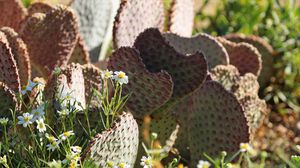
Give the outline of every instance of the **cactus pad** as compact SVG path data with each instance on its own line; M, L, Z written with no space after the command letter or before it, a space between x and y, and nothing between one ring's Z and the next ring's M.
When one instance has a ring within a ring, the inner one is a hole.
M229 64L229 57L226 50L220 42L219 42L213 37L207 34L202 33L197 35L190 38L187 38L179 36L175 34L169 33L165 33L164 36L167 42L172 46L179 52L183 54L192 54L198 51L202 52L206 58L210 69L216 66L217 65L223 64L225 65Z
M112 128L99 134L97 134L90 144L85 154L87 158L94 160L97 165L101 167L105 167L107 162L109 161L117 164L122 162L127 164L131 167L133 167L136 160L137 153L138 149L139 139L139 135L138 126L132 115L130 113L126 114L120 115L118 120L116 120Z
M21 86L26 86L28 82L31 78L31 70L29 56L27 51L27 47L26 45L16 32L12 29L7 27L4 27L0 29L5 35L9 43L9 47L11 48L11 51L16 62L18 69L19 76L20 78Z
M152 27L157 28L161 30L163 29L164 21L164 13L163 2L160 0L123 0L117 14L114 24L113 32L113 36L114 44L115 48L118 48L122 46L132 46L137 36L146 29Z
M247 36L235 34L231 34L233 35L229 35L225 36L226 39L235 42L245 42L250 44L257 48L260 53L262 57L262 68L261 73L258 79L259 82L262 87L266 85L267 81L268 83L270 79L273 74L273 55L274 51L272 47L262 38L261 37L252 35L253 36Z
M135 117L139 118L143 118L146 114L150 114L156 109L160 107L170 99L172 93L173 85L171 78L169 74L163 71L156 73L152 73L148 71L142 61L138 52L134 49L127 47L123 47L114 52L110 59L108 64L108 68L115 71L120 70L125 71L129 77L129 83L123 86L123 92L126 94L132 94L127 102L127 107L131 110Z
M100 92L102 88L102 82L100 69L91 64L87 64L83 66L83 73L85 89L85 98L87 103L94 103L89 101L91 101L93 97L92 95L93 89L94 89Z
M182 36L189 37L193 34L192 33L194 22L194 0L173 0L171 6L170 14L169 15L170 19L169 31L170 31L177 34Z
M173 99L180 98L193 91L201 85L205 79L207 74L207 65L206 61L204 57L201 53L197 52L195 54L188 56L179 53L165 41L158 29L151 28L146 30L138 36L134 44L134 45L139 51L142 59L147 69L151 72L158 72L162 70L166 70L171 76L174 84L173 95Z
M54 9L52 6L46 3L40 2L36 2L38 3L34 3L29 6L28 11L28 15L31 15L35 13L47 13Z
M7 87L4 83L0 82L0 107L1 109L0 118L5 117L10 117L8 118L12 119L11 112L10 110L16 110L14 109L18 107L18 102L16 97L13 91Z
M3 27L10 27L16 30L18 30L20 22L26 15L26 10L22 5L22 4L21 0L1 0L0 3L0 28Z
M20 82L18 70L17 65L10 48L9 45L9 43L5 35L5 34L0 31L0 70L1 68L0 77L0 82L2 82L6 84L7 86L8 87L15 92L18 93L20 92Z
M222 84L223 87L227 90L231 90L235 84L239 82L240 78L240 74L238 70L235 66L231 65L225 65L227 66L221 65L219 65L217 66L210 71L212 80L217 81Z
M239 99L240 99L248 95L249 96L254 96L258 94L259 88L259 83L257 81L257 77L251 73L248 73L243 76L241 76L239 82L238 82L233 86L232 90L238 98Z
M189 139L191 155L191 167L196 167L199 157L204 158L203 154L204 152L210 156L214 157L218 156L220 151L225 151L231 154L239 150L240 143L249 141L249 130L244 112L241 105L234 95L225 90L219 83L212 81L207 81L197 91L193 93L193 99L194 103L192 112L190 118Z
M43 15L37 12L25 20L20 31L22 38L27 45L29 54L32 64L38 68L44 76L48 76L52 72L55 67L59 67L67 65L69 59L76 44L78 36L78 28L76 19L73 11L67 8L60 6ZM52 43L49 46L49 40Z
M33 3L43 3L41 2L46 3L50 5L59 5L59 4L68 6L69 5L75 0L32 0Z
M79 36L77 43L73 52L69 61L69 63L73 63L86 64L90 62L90 57L87 49L81 36Z
M229 55L230 60L230 64L231 64L237 67L241 75L243 75L247 73L252 73L257 76L259 76L262 66L261 54L258 51L255 47L247 43L237 43L231 42L223 38L218 38L218 39L223 45L226 49Z

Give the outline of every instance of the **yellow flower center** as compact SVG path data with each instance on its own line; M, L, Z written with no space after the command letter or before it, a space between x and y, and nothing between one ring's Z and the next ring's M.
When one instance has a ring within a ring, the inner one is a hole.
M146 165L150 165L150 160L148 159L144 161L146 162L145 163Z
M241 149L244 150L248 150L249 146L247 143L242 143L240 146Z
M125 168L125 164L124 163L120 163L118 166L121 168Z
M69 137L70 136L70 132L65 132L62 134L66 137Z
M48 139L50 142L51 143L55 141L55 138L53 136L49 136L51 137L48 137Z
M109 78L111 75L111 73L109 72L105 72L104 74L105 78Z
M203 168L209 168L209 164L205 164L204 163Z
M28 117L24 117L24 121L27 122L31 121L30 120L30 118Z
M35 116L39 115L39 113L40 112L36 111L34 113Z
M123 78L125 77L125 73L121 72L118 74L118 78L122 79Z

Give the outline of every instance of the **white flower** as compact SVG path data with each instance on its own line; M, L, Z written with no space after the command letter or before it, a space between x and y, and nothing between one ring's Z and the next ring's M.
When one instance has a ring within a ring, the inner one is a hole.
M34 82L30 80L27 82L29 82L25 89L23 90L21 90L21 94L23 95L27 93L27 91L31 92L35 86L36 87L38 85L43 84L39 82Z
M43 119L42 118L38 118L40 119L36 120L37 126L37 130L38 128L39 132L45 132L46 131L46 127Z
M71 153L76 154L80 154L82 149L81 147L77 146L71 146Z
M128 82L128 77L124 72L120 71L117 71L113 73L116 74L111 78L113 79L117 82L122 85L123 84L127 84Z
M65 140L72 135L74 135L74 132L72 131L67 131L63 133L58 137L62 138L60 139L64 141Z
M65 109L63 109L59 111L56 112L60 115L58 116L68 116L70 113L70 111L64 108Z
M28 113L24 113L23 116L18 116L17 118L19 119L18 124L23 125L23 127L26 127L30 124L32 124L32 121L33 115Z
M207 161L206 161L200 160L197 165L197 168L208 168L212 165Z
M152 166L152 159L149 155L149 157L143 156L141 160L140 165L144 167L142 168L151 168Z
M49 142L51 143L58 140L58 139L53 136L50 135L50 137L48 133L45 134L45 135Z
M252 150L252 147L248 144L250 143L240 143L240 151L243 152L248 152Z
M41 105L37 108L32 110L31 113L33 116L33 120L32 118L33 121L38 120L38 119L43 117L45 113L44 109L45 107L44 103L43 105Z
M113 167L114 168L129 168L131 167L127 164L123 163L119 163L118 165Z
M0 124L3 125L7 125L8 121L8 118L0 118Z
M48 151L49 150L54 151L55 149L59 147L60 141L56 141L56 140L52 142L51 143L46 145Z
M106 70L104 71L102 71L101 74L101 78L104 79L108 79L112 77L113 73L112 71Z

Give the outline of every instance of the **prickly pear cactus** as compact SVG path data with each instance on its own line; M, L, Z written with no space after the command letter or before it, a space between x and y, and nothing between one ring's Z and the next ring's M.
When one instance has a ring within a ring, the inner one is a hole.
M131 167L133 167L135 163L138 150L139 140L139 135L138 126L132 115L129 113L123 113L115 122L111 129L104 131L96 136L92 141L89 146L85 155L85 157L94 160L98 166L102 167L106 167L107 162L111 162L115 164L123 163L127 164Z
M40 2L45 3L52 5L59 5L59 4L68 6L69 5L75 0L31 0L31 3L42 3Z
M203 53L208 63L209 69L221 64L225 65L229 64L229 58L228 54L226 50L220 42L219 42L213 37L207 34L201 33L203 34L197 34L197 35L190 38L183 37L176 34L170 33L166 33L163 35L166 41L179 52L183 54L192 54L198 51Z
M169 24L168 29L169 31L182 36L186 37L190 37L192 34L193 27L194 23L194 8L195 4L194 0L173 0L172 2L170 11L169 16Z
M29 57L26 44L23 41L19 35L13 29L6 27L2 27L0 30L0 31L4 33L7 39L13 55L13 57L16 62L18 69L19 76L20 78L21 86L26 86L28 82L31 77L31 70Z
M26 18L21 27L20 32L22 38L27 45L30 58L32 65L36 67L44 77L47 77L54 69L56 67L66 66L68 62L75 47L78 37L78 27L76 18L74 12L69 8L60 6L44 14L40 13L36 13ZM49 45L49 40L53 44Z
M164 13L163 2L159 0L122 0L121 4L114 22L113 35L113 39L115 48L118 48L122 46L132 46L136 37L142 32L146 29L152 27L157 28L163 31L164 19Z
M248 43L252 45L257 48L261 55L262 61L262 68L261 73L258 79L259 82L261 87L263 87L269 82L271 77L273 73L273 59L274 51L272 47L267 42L267 41L260 37L252 35L251 36L247 36L240 34L230 34L232 35L227 35L223 37L226 38L226 39L237 43L244 42Z
M119 0L88 0L90 1L82 0L75 0L71 6L75 11L79 19L80 27L80 32L85 42L94 62L98 60L99 54L100 54L101 46L107 36L111 36L112 28L112 23L119 5Z
M69 60L68 64L73 63L78 63L84 65L84 64L88 64L90 61L90 57L87 49L81 36L79 36L77 43L72 54L70 59Z
M9 43L5 35L5 34L0 31L0 68L2 72L0 74L0 82L2 82L6 84L7 86L8 87L15 92L18 93L20 92L20 80L17 65L13 55L10 46L9 48Z
M236 66L238 69L241 75L243 75L247 73L252 73L257 76L259 77L262 66L261 54L259 52L255 47L247 43L237 43L231 42L223 38L219 37L218 38L219 42L221 42L226 49L229 55L230 63L232 65Z
M10 110L14 110L18 108L18 102L15 93L4 83L0 82L0 106L1 110L0 115L1 119L3 117L7 117L11 119L12 119L11 112Z
M239 144L242 142L249 142L249 130L242 106L234 95L223 88L221 84L213 81L207 81L191 96L193 103L192 111L190 115L189 140L191 156L191 160L190 167L196 167L199 158L205 158L203 155L204 152L210 156L218 156L220 151L225 151L231 154L239 150Z
M0 27L10 27L16 30L18 30L19 26L19 22L20 23L22 19L24 19L27 13L26 9L23 6L21 0L1 0L0 3Z

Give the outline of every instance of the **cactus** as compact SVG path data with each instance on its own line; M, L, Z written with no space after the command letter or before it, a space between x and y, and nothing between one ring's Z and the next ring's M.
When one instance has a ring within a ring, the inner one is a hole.
M234 42L245 42L250 44L257 48L261 55L262 61L262 68L261 73L258 79L259 82L261 87L264 87L269 82L271 77L273 73L273 59L274 51L272 47L262 38L254 35L249 36L234 34L230 34L232 35L227 35L223 37L226 38L226 39Z
M107 39L111 41L112 27L112 23L119 5L119 0L91 0L87 1L79 0L75 0L71 6L75 11L79 19L80 25L80 31L83 38L86 44L92 58L93 62L98 61L100 52L103 46L107 45Z
M22 19L24 19L27 13L26 9L23 6L21 1L19 0L1 0L0 3L0 12L1 10L0 17L0 27L10 27L16 30L18 30L19 26L19 22L20 23Z
M124 113L118 117L120 118L114 122L114 126L110 129L103 132L101 134L97 134L90 144L90 145L87 149L85 156L90 158L95 161L97 165L104 168L109 161L115 164L121 163L125 163L132 167L134 166L136 159L138 148L139 139L138 138L139 135L138 126L132 115L129 113Z
M81 36L79 36L77 43L72 54L70 59L69 60L68 64L73 63L78 63L84 65L84 64L88 64L90 61L90 57L87 49Z
M118 11L117 15L115 19L113 31L113 40L115 48L118 48L122 46L132 46L136 37L147 28L154 27L163 30L164 18L164 13L163 2L159 0L123 0ZM138 18L135 17L138 16Z
M219 37L217 38L220 41L226 49L228 53L230 61L230 63L238 68L239 72L243 75L250 72L259 77L262 66L261 54L259 52L255 47L250 44L246 43L237 43L231 42L223 38Z
M59 4L68 6L75 0L31 0L31 3L41 3L39 2L46 3L52 5L57 5Z
M173 0L171 6L170 12L168 16L170 17L169 20L168 30L174 33L178 34L182 36L189 37L193 34L192 33L194 22L194 8L195 4L194 0Z
M0 118L5 117L12 118L11 114L12 114L10 110L14 110L19 108L19 103L14 92L5 84L1 82L0 83L0 107L1 109Z
M65 7L60 6L45 14L40 13L36 13L26 18L21 27L20 32L22 38L26 44L28 48L28 50L32 64L36 67L45 78L53 71L56 66L65 66L68 62L75 47L78 37L78 27L75 15L74 15L73 11ZM48 41L52 41L52 45L49 45Z
M186 38L172 33L165 33L164 36L165 40L179 52L183 54L192 54L198 51L203 52L203 53L207 60L209 68L210 69L216 66L217 65L223 64L225 65L229 64L229 57L226 50L220 42L219 42L213 37L207 34L202 33L197 35L190 38Z

